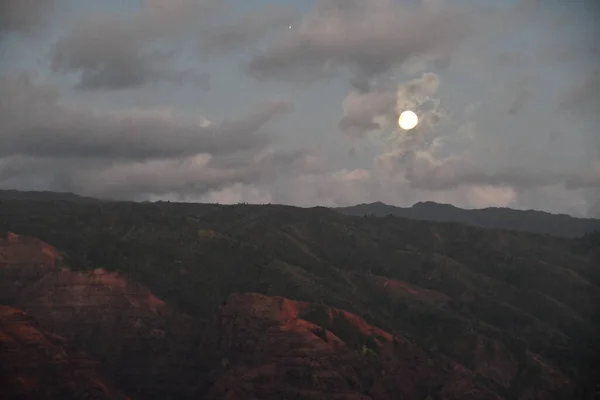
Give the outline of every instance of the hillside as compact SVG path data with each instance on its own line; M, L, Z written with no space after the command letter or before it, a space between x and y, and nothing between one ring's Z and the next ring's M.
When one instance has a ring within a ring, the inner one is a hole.
M355 206L331 208L336 211L348 216L369 216L384 217L390 215L403 218L427 221L457 223L486 228L511 230L573 238L580 237L587 233L600 231L600 219L584 218L578 218L562 214L553 214L541 211L529 210L517 210L506 208L492 208L469 210L459 208L452 205L432 202L420 202L408 208L402 208L377 202L369 204L360 204ZM98 204L111 201L81 196L76 194L44 191L34 191L0 190L0 200L17 200L28 201L80 203L87 204ZM170 210L184 216L189 214L200 215L223 206L216 204L176 203L178 208ZM156 202L157 205L170 204L169 202Z
M48 331L61 336L102 365L113 385L132 399L172 398L289 399L458 399L593 399L598 361L600 282L598 234L573 239L396 218L350 217L325 208L303 209L283 206L148 204L0 200L0 230L6 234L0 242L0 274L4 304L24 311Z
M491 208L471 210L466 210L447 204L440 204L432 202L420 202L409 208L397 207L381 203L361 204L356 206L335 208L335 210L345 215L357 216L370 215L381 217L391 215L398 217L429 221L462 223L473 226L495 229L503 229L570 237L579 237L585 234L600 230L600 219L593 219L577 218L561 214L552 214L540 211L528 210L515 210L507 208Z
M59 201L81 203L91 204L101 202L101 200L90 197L81 196L73 193L65 192L39 191L29 191L7 190L0 190L0 200L13 200L36 201Z
M37 322L24 313L16 309L0 305L0 369L0 383L3 398L10 399L103 399L128 400L125 396L114 388L99 370L100 364L83 353L70 349L65 339L59 336L43 331Z

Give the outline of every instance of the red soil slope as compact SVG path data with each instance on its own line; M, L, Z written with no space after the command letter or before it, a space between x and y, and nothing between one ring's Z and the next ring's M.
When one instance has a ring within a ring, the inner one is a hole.
M0 397L10 399L29 399L33 400L50 399L112 399L126 400L126 397L114 389L108 381L97 372L98 363L82 353L76 353L66 348L64 338L44 332L34 320L20 310L0 305L0 360L2 360L0 370Z
M255 294L233 295L221 309L219 330L220 348L225 357L208 399L252 399L275 398L300 399L424 399L428 397L444 399L494 399L499 398L475 381L471 373L444 360L432 358L419 349L405 341L370 325L360 318L342 310L317 306L306 303ZM305 318L321 320L322 326L311 322ZM324 326L328 326L327 332L323 332Z
M0 237L0 303L5 304L12 304L19 295L21 290L50 272L62 265L62 257L56 249L49 245L35 238L17 235L13 233L9 233L4 237Z
M477 334L448 337L454 353L463 354L469 362L461 364L420 348L401 337L372 326L357 316L344 310L282 298L253 294L233 294L222 306L213 321L203 322L179 314L144 287L126 277L100 269L89 272L70 271L62 266L60 254L46 243L12 234L0 241L0 271L5 273L0 282L1 288L11 289L9 300L40 322L41 329L30 319L14 309L3 307L0 316L0 335L3 366L17 370L6 377L11 393L32 393L53 385L36 365L48 371L57 382L56 390L71 392L97 386L106 393L105 398L118 398L106 382L95 375L96 365L87 357L52 363L68 342L99 360L114 384L131 398L266 399L360 399L383 400L464 399L510 399L515 379L522 372L523 363L500 342ZM527 371L535 371L534 381L520 396L521 400L569 398L569 380L534 354L525 352ZM376 279L372 283L393 296L409 296L412 300L444 303L448 300L441 293L412 286L399 281ZM61 335L64 339L42 333L41 328ZM34 340L35 347L23 345Z

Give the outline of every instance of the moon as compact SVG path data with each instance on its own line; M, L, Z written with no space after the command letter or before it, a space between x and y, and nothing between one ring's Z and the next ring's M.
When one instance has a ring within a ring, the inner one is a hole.
M404 130L410 130L414 129L417 125L419 121L418 122L418 117L413 111L409 110L404 110L401 114L398 121L399 126Z

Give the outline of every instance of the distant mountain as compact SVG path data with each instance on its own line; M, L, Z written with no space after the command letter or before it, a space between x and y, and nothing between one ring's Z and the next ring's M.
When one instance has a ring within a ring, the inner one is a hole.
M443 204L432 202L420 202L408 208L399 207L378 202L367 204L361 204L354 206L331 208L335 211L347 216L367 216L384 217L390 215L397 217L426 221L457 223L486 228L510 230L575 238L593 232L600 231L600 219L584 218L578 218L563 214L553 214L542 211L530 210L516 210L508 208L490 208L470 210L459 208L449 204ZM112 200L88 197L67 192L0 190L0 201L30 201L76 203L81 204L98 204L110 202ZM144 202L140 204L153 204L164 210L183 216L201 216L221 208L224 205L214 204L163 202ZM132 208L136 203L128 202Z
M16 200L39 201L60 201L91 204L103 202L102 200L90 197L81 196L73 193L67 192L39 191L30 191L8 190L0 190L0 201L5 200Z
M405 218L428 221L460 223L484 228L514 230L519 231L567 237L580 237L588 233L600 230L600 219L593 219L577 218L562 214L551 214L543 211L527 210L515 210L507 208L491 208L472 210L461 209L452 205L432 202L420 202L409 208L405 208L388 205L380 202L368 204L361 204L356 206L335 208L335 210L345 215L356 216L372 215L378 217L390 215Z

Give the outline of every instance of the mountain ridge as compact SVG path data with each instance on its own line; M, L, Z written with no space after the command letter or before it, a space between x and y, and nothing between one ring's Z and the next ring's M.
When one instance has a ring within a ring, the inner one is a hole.
M355 206L332 208L342 214L354 216L368 216L383 217L389 215L405 218L430 221L453 223L459 223L486 228L514 230L568 237L579 237L595 231L600 231L600 219L575 217L565 214L557 214L536 210L519 210L503 207L491 207L479 209L464 209L448 204L426 201L416 203L411 207L399 207L379 202L359 204Z
M283 207L292 207L310 209L327 208L345 215L354 216L367 216L384 217L390 215L403 218L437 222L456 223L491 229L503 229L574 238L600 230L600 219L576 217L566 214L557 214L539 210L520 210L503 207L490 207L479 209L465 209L448 204L425 201L418 202L410 207L399 207L379 202L363 203L352 206L340 207L299 207L288 205L279 205ZM0 201L18 200L29 201L60 201L70 203L95 204L113 203L152 204L177 204L182 209L188 210L190 214L197 214L200 209L208 210L226 206L219 204L209 204L188 202L182 203L165 201L149 202L119 201L87 197L68 192L34 191L0 190Z

